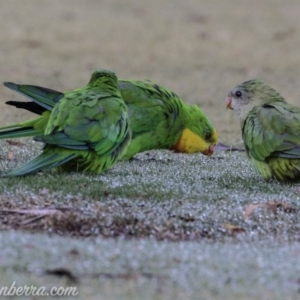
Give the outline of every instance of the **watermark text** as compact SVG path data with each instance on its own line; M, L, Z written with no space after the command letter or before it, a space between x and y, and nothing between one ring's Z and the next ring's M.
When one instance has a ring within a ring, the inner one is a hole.
M62 286L58 287L54 286L50 288L43 286L38 287L33 285L16 286L16 282L15 281L10 285L12 286L4 286L0 287L0 296L77 296L78 292L77 287L73 286L63 287Z

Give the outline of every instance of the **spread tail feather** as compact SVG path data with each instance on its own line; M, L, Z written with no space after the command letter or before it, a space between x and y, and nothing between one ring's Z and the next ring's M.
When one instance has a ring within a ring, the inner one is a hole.
M55 104L63 97L63 93L50 89L42 87L31 85L27 85L17 84L10 82L4 82L3 84L10 89L15 91L27 97L31 100L38 104L40 106L47 110L52 110ZM18 106L13 103L9 103L6 104ZM27 106L29 107L24 109L26 109L30 110L30 106Z
M0 127L0 139L11 138L16 138L34 136L44 135L44 130L48 121L50 113L49 111L45 111L40 117L20 123L10 125L2 127Z
M0 139L12 138L16 138L34 136L35 136L41 133L32 127L25 128L21 127L17 124L18 125L13 125L1 128L0 131Z
M67 162L76 157L76 154L65 153L56 153L44 152L39 155L30 161L26 163L21 166L16 168L10 172L3 176L5 177L9 177L26 175L42 170L46 170L52 168L57 167Z

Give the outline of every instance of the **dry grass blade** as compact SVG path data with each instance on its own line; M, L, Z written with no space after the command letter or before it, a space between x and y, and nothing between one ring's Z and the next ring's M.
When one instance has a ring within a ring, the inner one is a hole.
M9 151L7 154L7 155L6 159L10 160L14 160L15 159L15 155L13 151Z
M26 144L16 141L10 140L6 140L6 143L13 146L22 147L26 146Z
M51 215L64 212L65 211L69 211L74 210L74 208L64 207L60 208L56 208L30 209L0 209L0 213L10 213L25 214L38 215L40 216Z
M268 208L272 210L273 213L276 213L277 211L278 210L282 210L287 213L289 213L296 212L297 210L295 207L291 206L291 204L287 202L283 201L279 201L279 202L274 200L270 200L268 203Z
M278 210L282 210L287 213L297 212L296 211L298 210L296 208L291 206L292 205L284 201L279 201L271 200L267 203L264 203L250 204L246 209L243 216L244 220L248 219L254 213L255 209L262 207L263 208L264 207L268 209L273 213L276 214Z
M39 220L45 217L47 215L39 215L41 216L37 216L23 221L19 223L20 226L24 226Z
M248 205L244 213L243 218L245 220L249 218L253 213L256 208L263 207L268 207L268 204L266 203L258 203L256 204L252 204Z
M240 233L244 233L245 231L245 229L243 227L235 225L228 223L224 223L223 226L224 228L234 234Z
M238 147L234 146L226 145L222 143L218 143L214 148L215 151L241 151L241 152L246 150L242 147Z

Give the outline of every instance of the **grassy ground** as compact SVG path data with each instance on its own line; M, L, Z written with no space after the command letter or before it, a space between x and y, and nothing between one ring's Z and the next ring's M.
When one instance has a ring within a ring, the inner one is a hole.
M0 271L1 285L9 285L16 279L17 285L78 286L80 299L284 299L298 299L300 286L299 204L300 192L298 185L265 182L253 171L243 152L217 152L210 158L199 155L177 155L163 150L137 155L140 160L129 163L120 162L112 169L98 176L88 176L80 174L59 174L54 171L24 178L0 179ZM199 104L210 117L218 130L221 143L238 144L241 140L239 122L234 113L225 111L225 101L228 91L238 83L254 77L262 78L280 91L290 103L299 105L300 91L298 87L300 71L300 34L299 1L256 0L154 1L150 4L135 0L125 1L29 0L25 2L0 0L0 64L1 68L0 81L11 81L41 85L60 90L71 89L85 85L94 69L102 67L114 70L120 78L153 80L173 90L187 102ZM21 144L13 145L1 140L1 170L5 172L28 160L39 151L38 145L24 138ZM2 86L0 93L1 125L28 118L30 114L6 106L4 101L21 97Z

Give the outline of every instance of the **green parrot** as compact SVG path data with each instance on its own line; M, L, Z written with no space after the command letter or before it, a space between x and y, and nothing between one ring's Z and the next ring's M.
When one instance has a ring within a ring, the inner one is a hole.
M275 178L279 181L290 182L300 180L300 108L287 103L279 93L267 84L257 79L241 83L231 90L226 101L227 107L234 110L240 119L243 139L247 155L255 169L259 173L267 180Z
M213 152L213 148L217 141L217 133L209 119L201 109L195 105L187 105L173 92L150 81L119 80L118 85L123 99L128 108L128 114L132 137L131 142L123 159L129 160L137 153L149 150L158 149L167 149L182 153L193 153L200 152L206 155L211 155ZM21 85L7 82L3 85L26 96L33 101L27 102L11 101L5 102L18 108L22 108L41 115L41 116L31 121L0 128L0 138L7 138L42 135L48 119L55 104L61 101L65 94L63 93L46 88L30 85Z
M58 102L51 102L51 111L45 111L39 118L32 121L25 122L25 127L21 125L13 130L17 134L23 131L21 129L37 127L36 131L37 135L35 139L45 143L45 146L42 153L30 161L8 173L6 176L18 176L32 173L40 170L44 170L60 166L64 170L78 170L97 174L112 167L125 153L130 142L131 134L128 121L127 108L122 98L118 88L116 75L112 72L105 70L98 70L93 73L89 82L86 87L65 93ZM44 104L46 107L47 102L44 98Z

